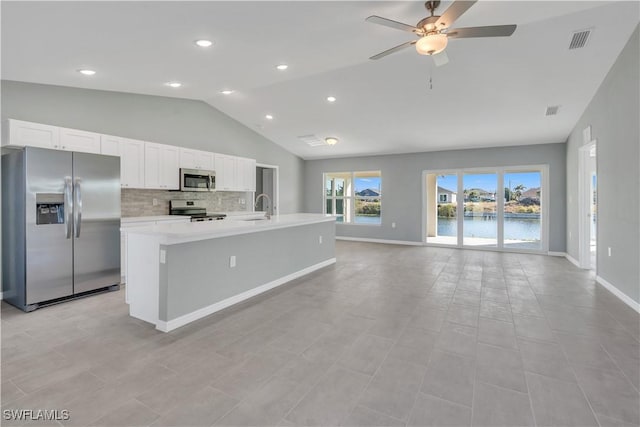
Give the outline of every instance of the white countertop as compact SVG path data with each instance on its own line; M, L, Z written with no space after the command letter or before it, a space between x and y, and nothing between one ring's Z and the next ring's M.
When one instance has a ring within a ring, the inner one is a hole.
M322 214L299 213L295 214L274 215L271 219L251 220L234 219L230 218L220 221L211 221L161 224L145 227L137 227L129 231L129 235L153 235L159 238L160 244L169 245L251 233L324 222L335 222L335 217Z
M121 218L121 223L126 224L140 222L144 222L163 221L185 219L190 219L190 216L178 215L161 215L157 216L152 216L130 217L125 217Z

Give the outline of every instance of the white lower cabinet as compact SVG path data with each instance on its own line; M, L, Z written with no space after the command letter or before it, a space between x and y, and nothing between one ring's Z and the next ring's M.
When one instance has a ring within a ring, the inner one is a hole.
M121 282L126 284L127 270L127 230L136 227L146 227L160 224L181 223L185 223L190 222L190 218L181 216L177 218L168 216L160 216L158 217L147 217L142 221L138 221L135 217L131 218L123 218L121 221L121 237L120 241L121 245ZM129 301L127 288L125 285L125 297L127 304Z

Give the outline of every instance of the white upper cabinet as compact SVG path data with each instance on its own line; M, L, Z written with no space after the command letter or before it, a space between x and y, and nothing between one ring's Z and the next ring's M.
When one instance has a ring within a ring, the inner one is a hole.
M179 189L179 147L148 142L145 142L144 180L145 184L145 188L154 189Z
M60 132L58 127L54 126L9 119L8 123L9 132L8 137L3 138L2 145L17 146L23 147L28 146L53 149L59 149Z
M235 191L237 157L231 156L216 154L215 159L216 185L216 190L227 191Z
M72 151L99 154L101 151L101 134L66 128L60 128L59 131L60 132L59 137L60 149L68 151Z
M216 189L223 191L255 191L256 160L252 159L238 157L219 154L216 154L215 158L216 162L215 168L216 176Z
M236 168L235 191L245 191L256 192L256 162L254 159L244 158L237 158L236 163Z
M120 156L121 187L126 188L144 188L144 142L135 140L106 135L101 135L101 154L117 156Z
M215 166L215 157L214 153L197 150L181 148L179 154L180 168L209 170L214 170Z
M216 171L216 190L225 191L255 192L256 161L252 159L142 141L78 130L12 119L8 119L8 125L3 128L2 146L24 147L29 146L44 148L119 156L121 165L121 188L144 188L168 190L179 190L179 168Z

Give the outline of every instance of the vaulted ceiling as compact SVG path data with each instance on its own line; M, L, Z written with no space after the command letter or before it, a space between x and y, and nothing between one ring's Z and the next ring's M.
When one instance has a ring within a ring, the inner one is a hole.
M454 24L459 27L507 24L518 24L516 32L509 38L451 40L446 51L451 62L435 68L432 58L418 55L412 48L372 62L368 57L415 37L411 34L364 22L367 15L378 15L413 25L427 14L423 2L328 1L188 2L19 2L1 2L2 35L2 79L203 100L302 158L322 158L479 147L564 142L640 20L638 2L558 1L479 1ZM593 29L587 44L583 49L568 50L573 31ZM298 138L305 135L339 138L338 145L312 147ZM215 42L210 48L198 48L193 41L206 38ZM557 116L545 117L546 107L560 105ZM95 69L95 76L83 76L76 71L83 68ZM170 81L180 81L183 85L176 89L164 85ZM436 12L442 13L452 2L444 0ZM290 67L283 72L274 67L283 62ZM233 89L232 95L220 94L222 89ZM329 104L327 96L338 98Z

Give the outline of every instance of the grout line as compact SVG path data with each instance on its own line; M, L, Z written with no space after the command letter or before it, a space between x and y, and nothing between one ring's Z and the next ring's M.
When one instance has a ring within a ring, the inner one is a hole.
M573 374L577 385L580 390L590 409L594 417L600 426L603 427L594 410L590 400L588 398L580 382L578 377L575 372L573 365L570 361L562 345L558 342L559 343L555 343L559 348L565 358L566 363ZM542 310L544 316L546 321L548 321L546 314L544 310ZM555 333L554 336L555 339Z

